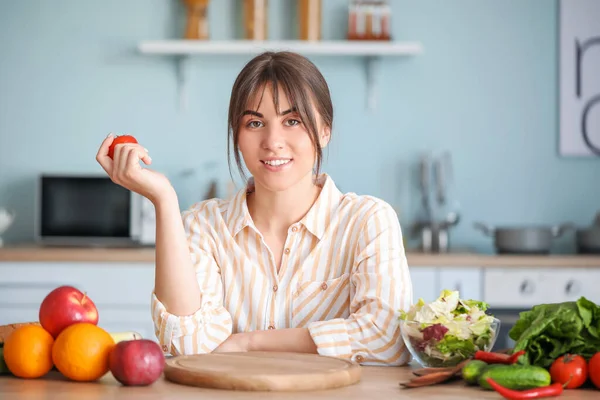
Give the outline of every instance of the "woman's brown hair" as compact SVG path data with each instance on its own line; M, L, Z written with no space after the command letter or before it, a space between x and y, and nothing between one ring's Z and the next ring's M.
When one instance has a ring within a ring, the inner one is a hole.
M238 143L239 130L244 112L261 90L259 105L267 85L271 86L275 108L279 110L278 88L280 84L292 108L296 110L302 123L306 128L313 144L316 156L316 173L319 174L322 161L322 149L320 145L317 119L313 112L313 104L321 120L323 126L331 130L333 122L333 108L328 86L323 76L315 65L305 57L293 52L282 51L280 52L265 52L257 56L247 63L239 74L234 83L231 94L228 117L228 156L231 173L230 156L231 143L233 143L234 156L241 176L245 179Z

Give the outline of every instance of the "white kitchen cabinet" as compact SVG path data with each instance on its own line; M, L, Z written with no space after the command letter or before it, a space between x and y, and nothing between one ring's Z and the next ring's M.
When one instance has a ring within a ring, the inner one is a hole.
M136 331L146 338L156 340L151 315L151 295L154 285L154 265L147 263L101 263L87 262L83 263L69 262L1 262L0 267L0 324L4 324L39 320L39 306L46 295L60 285L71 285L86 293L94 302L99 312L99 321L98 325L111 332Z
M487 268L485 272L484 277L484 300L492 307L505 307L528 308L534 305L543 303L549 300L549 291L551 287L549 280L553 278L543 271L545 270L536 268L524 269Z
M557 303L576 300L583 296L596 303L600 303L600 293L597 288L600 287L600 270L594 269L570 269L566 268L540 268L514 269L490 268L485 271L484 284L484 299L494 307L517 307L528 308L538 304L551 303Z
M413 290L413 303L416 303L421 297L426 302L430 302L436 299L439 295L438 286L438 270L434 267L419 267L410 267L410 272Z
M549 297L552 302L561 302L574 301L578 299L582 296L600 305L600 270L594 269L577 269L577 270L565 268L566 269L550 271L551 277L549 285Z
M460 298L467 299L481 300L483 297L483 290L482 286L483 272L482 268L466 267L447 267L443 266L435 267L420 267L412 267L410 271L413 285L413 301L416 302L419 298L423 298L427 302L431 302L438 298L443 289L460 291Z
M461 299L466 299L481 300L483 297L481 281L482 281L482 270L479 268L467 267L463 268L457 267L446 267L444 268L440 268L437 292L439 293L443 290L459 291Z

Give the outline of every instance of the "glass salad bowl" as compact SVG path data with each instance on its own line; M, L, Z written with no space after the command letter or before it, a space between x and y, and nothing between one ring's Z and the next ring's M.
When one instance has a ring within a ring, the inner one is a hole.
M401 311L400 324L402 337L405 344L414 359L423 367L452 367L473 356L477 350L490 351L495 343L500 327L500 320L484 313L489 305L481 301L460 299L458 291L450 291L444 290L436 301L427 304L421 299L406 312Z

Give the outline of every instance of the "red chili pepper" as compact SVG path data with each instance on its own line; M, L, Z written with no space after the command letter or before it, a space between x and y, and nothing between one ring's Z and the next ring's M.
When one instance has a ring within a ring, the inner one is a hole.
M509 359L511 361L508 363L512 364L516 363L518 360L520 356L525 355L525 350L521 350L511 355Z
M509 364L510 359L510 355L500 353L488 352L478 350L474 355L474 359L483 361L489 364Z
M487 382L502 396L506 399L513 400L530 399L534 399L548 397L554 397L560 395L563 391L563 385L559 383L555 383L548 386L541 387L522 391L518 391L503 387L492 379L487 377Z
M522 350L518 352L511 355L500 353L489 352L481 351L477 351L474 356L475 359L483 361L489 364L515 364L520 356L525 354L526 351Z

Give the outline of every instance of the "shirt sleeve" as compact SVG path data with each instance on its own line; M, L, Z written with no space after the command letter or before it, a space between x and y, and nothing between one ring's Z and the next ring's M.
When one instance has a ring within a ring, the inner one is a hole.
M201 293L201 304L199 309L191 315L180 316L169 313L164 304L157 297L152 291L152 314L156 336L164 352L174 355L187 354L210 353L230 336L232 329L232 319L230 314L223 306L223 286L219 267L213 255L209 230L208 224L202 222L198 210L184 212L182 216L189 245L190 254Z
M404 365L411 359L401 336L399 322L400 310L407 311L412 302L412 285L405 253L400 225L395 211L387 203L381 202L369 216L360 232L351 279L354 290L351 294L350 315L347 319L340 318L324 321L315 321L307 326L320 355L351 359L363 365Z

